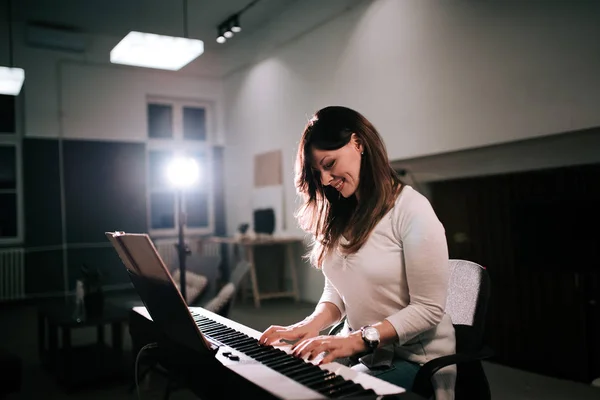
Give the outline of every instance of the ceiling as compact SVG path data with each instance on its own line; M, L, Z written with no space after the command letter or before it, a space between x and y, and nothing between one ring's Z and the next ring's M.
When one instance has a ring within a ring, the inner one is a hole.
M74 0L12 0L13 19L18 22L40 22L53 25L61 25L74 28L89 34L122 37L132 30L177 36L183 36L184 28L184 2L187 2L187 18L189 37L204 40L205 52L214 51L227 45L216 44L217 27L223 20L247 6L253 0ZM258 29L279 14L297 0L260 0L239 18L242 29L241 35Z

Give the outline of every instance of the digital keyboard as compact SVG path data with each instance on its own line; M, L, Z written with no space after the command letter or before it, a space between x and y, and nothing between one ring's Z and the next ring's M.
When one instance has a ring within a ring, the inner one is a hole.
M364 373L366 367L360 364L351 368L335 362L317 366L319 359L308 361L290 355L291 345L273 346L264 346L259 344L260 332L199 307L190 307L190 313L200 330L208 341L218 348L215 357L219 362L233 372L251 382L277 398L286 399L314 399L356 397L365 398L405 393L405 389ZM144 307L134 307L134 311L151 321L150 316Z

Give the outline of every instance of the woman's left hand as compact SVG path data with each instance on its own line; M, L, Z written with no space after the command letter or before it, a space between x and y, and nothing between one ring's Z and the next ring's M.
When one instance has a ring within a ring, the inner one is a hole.
M354 332L347 336L332 336L326 335L318 336L297 342L292 348L292 354L297 357L311 361L322 353L326 353L323 358L318 364L325 364L333 361L339 358L347 357L368 350L359 332Z

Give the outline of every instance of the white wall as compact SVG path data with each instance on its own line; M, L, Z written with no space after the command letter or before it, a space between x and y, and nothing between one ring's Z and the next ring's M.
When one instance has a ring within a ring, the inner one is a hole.
M365 1L305 34L295 31L274 45L262 36L255 39L252 59L248 54L230 55L230 63L241 66L225 78L224 87L227 115L227 216L230 230L251 216L251 196L236 196L231 193L252 193L252 155L276 148L282 148L287 169L284 179L288 227L295 227L291 211L296 207L292 170L295 147L307 118L318 108L334 103L354 107L372 120L383 136L391 159L411 158L513 141L600 125L600 50L600 1L496 1L492 2L415 0L377 0ZM318 7L318 2L308 1L296 5L298 14L310 6ZM286 36L284 28L264 30L280 38ZM309 275L302 278L320 286L320 277ZM315 300L314 294L303 293L306 299Z
M15 47L15 63L26 70L26 78L23 91L24 99L25 135L29 137L57 137L102 140L143 141L147 135L147 121L146 108L147 96L160 96L208 101L214 108L214 133L221 143L224 135L223 127L222 81L210 74L205 75L198 72L213 70L214 59L198 60L199 65L191 65L179 71L165 71L116 65L109 62L110 51L120 38L94 36L89 38L89 47L85 54L31 47L21 41ZM21 27L16 37L24 37Z

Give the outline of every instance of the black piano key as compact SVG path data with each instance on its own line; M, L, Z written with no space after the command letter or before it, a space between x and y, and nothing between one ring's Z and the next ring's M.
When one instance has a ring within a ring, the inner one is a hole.
M284 367L279 367L280 372L281 371L288 370L290 366L291 367L303 367L307 364L304 361L298 358L294 357L288 357L287 361L289 361L289 364Z
M316 377L322 377L324 376L329 372L324 370L319 369L315 370L313 369L308 368L295 372L288 374L287 375L287 376L297 381L304 379L306 379Z
M253 348L266 348L265 346L261 346L257 341L251 341L246 344L242 344L238 345L238 349L239 347L241 351L242 348L250 349Z
M273 347L268 347L258 346L256 347L248 350L246 351L251 352L258 356L259 355L286 355L286 353L280 350Z
M197 323L197 326L202 330L221 329L232 329L220 324L208 323Z
M346 381L343 377L335 375L337 376L325 379L318 383L311 384L311 388L322 393L324 391L329 391L348 381Z
M308 372L322 372L326 373L328 371L325 371L314 365L310 363L305 363L305 368L302 369L296 372L291 372L293 373L288 374L288 376L294 378L307 373Z
M255 356L251 356L251 357L260 362L264 364L268 365L289 359L286 354L265 354L267 355Z
M302 377L292 378L292 379L297 382L314 390L318 391L318 389L323 388L324 382L328 379L332 378L326 378L326 374L320 374L316 372L311 372L300 376ZM309 384L304 383L309 381Z
M279 372L287 376L291 373L301 370L306 370L306 363L299 359L297 360L300 362L296 365L292 365L288 367L282 368Z
M229 340L228 344L234 348L240 346L247 344L253 343L254 341L254 339L246 336L243 336L234 340Z
M216 327L200 328L200 329L203 334L210 335L214 333L227 332L228 332L227 328L215 326Z
M224 325L211 321L201 321L195 320L197 326L204 328L219 327L225 327Z
M326 381L334 378L338 375L332 372L329 372L324 375L319 375L313 376L303 377L299 379L296 379L296 381L303 384L307 386L312 385L319 385Z
M240 336L239 332L232 331L234 332L226 332L220 333L216 335L210 335L208 336L214 337L219 340L221 341L233 339L241 337Z
M276 350L276 349L257 346L258 347L254 347L244 350L248 355L252 355L253 358L264 357L270 357L274 355L280 355L281 353Z
M288 358L285 358L278 361L274 361L267 364L270 367L275 370L279 372L280 371L287 366L292 365L297 365L296 360Z

